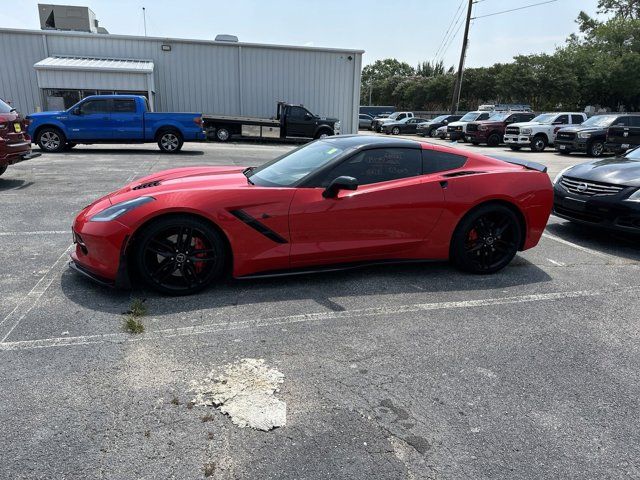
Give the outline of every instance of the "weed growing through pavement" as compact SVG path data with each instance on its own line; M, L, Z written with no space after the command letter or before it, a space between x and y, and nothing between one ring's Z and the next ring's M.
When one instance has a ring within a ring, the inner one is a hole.
M125 312L124 329L126 331L133 334L139 334L144 332L145 328L140 318L146 315L147 309L144 299L134 298L131 303L129 311Z

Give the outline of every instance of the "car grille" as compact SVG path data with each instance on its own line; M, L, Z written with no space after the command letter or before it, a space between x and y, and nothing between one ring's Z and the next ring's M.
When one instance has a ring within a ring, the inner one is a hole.
M462 131L462 127L450 126L448 128L447 126L447 131L450 132L460 132Z
M476 124L468 124L467 127L467 132L474 132L478 130L478 125Z
M505 131L506 134L510 134L519 135L520 131L519 127L507 127Z
M599 195L615 195L621 191L626 187L622 186L602 183L590 182L566 177L562 177L560 182L563 187L571 193L575 194L588 196Z
M576 135L575 133L571 132L558 132L556 138L559 140L567 140L571 141L575 139Z

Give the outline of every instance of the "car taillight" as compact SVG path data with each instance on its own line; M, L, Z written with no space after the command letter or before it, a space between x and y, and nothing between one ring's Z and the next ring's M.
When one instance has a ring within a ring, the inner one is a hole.
M194 123L201 126L203 122L202 121L202 117L195 117L193 120Z

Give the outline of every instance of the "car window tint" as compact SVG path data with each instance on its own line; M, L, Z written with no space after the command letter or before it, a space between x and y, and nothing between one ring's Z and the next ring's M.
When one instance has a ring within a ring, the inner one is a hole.
M84 114L109 113L108 100L90 100L82 104L81 108L81 112Z
M438 151L436 150L422 150L423 174L428 174L455 169L463 167L466 162L467 158L461 155Z
M630 124L630 117L629 117L623 116L625 117L619 117L613 122L612 126L629 126Z
M489 113L482 113L478 118L477 120L485 120L489 118Z
M301 108L303 107L291 106L289 112L289 116L292 118L296 119L300 119L304 118L305 113L305 109Z
M555 119L553 123L560 124L568 124L569 120L568 115L561 115Z
M113 109L114 113L136 113L136 108L134 100L115 99L113 102Z
M581 124L584 120L582 116L580 115L572 115L572 119L571 123L574 124Z
M334 179L341 176L349 176L357 179L359 185L364 185L421 175L421 154L419 149L393 148L367 150L347 159L329 172L322 183L325 187Z
M398 120L403 119L407 116L404 114L400 114L397 118Z

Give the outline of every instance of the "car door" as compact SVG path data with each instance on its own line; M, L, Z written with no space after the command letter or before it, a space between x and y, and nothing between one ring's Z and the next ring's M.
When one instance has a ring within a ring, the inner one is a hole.
M629 123L630 124L629 131L629 142L631 146L636 146L640 145L640 116L629 116Z
M434 227L443 209L444 196L442 186L436 181L428 181L422 174L421 148L375 148L355 153L305 187L297 190L290 208L291 267L302 267L313 264L328 264L389 258L409 258L423 243L425 238ZM328 184L338 176L352 176L360 182L356 191L341 190L335 198L324 198L323 192Z
M410 118L405 124L405 125L401 127L404 134L405 133L416 133L417 124L419 123L419 120L415 118Z
M111 104L109 99L88 99L72 109L65 122L67 127L67 134L68 140L111 140L113 137L113 129L111 123Z
M124 99L113 98L113 106L111 114L111 122L115 139L132 140L138 139L139 140L143 139L143 114L137 111L135 100L131 98L122 98Z
M287 114L286 132L287 136L294 137L301 137L312 138L314 135L316 126L315 117L303 107L297 106L289 106Z
M551 143L555 140L556 135L559 130L569 124L569 115L561 115L556 118L552 123L553 128L551 131L551 138L549 139Z

